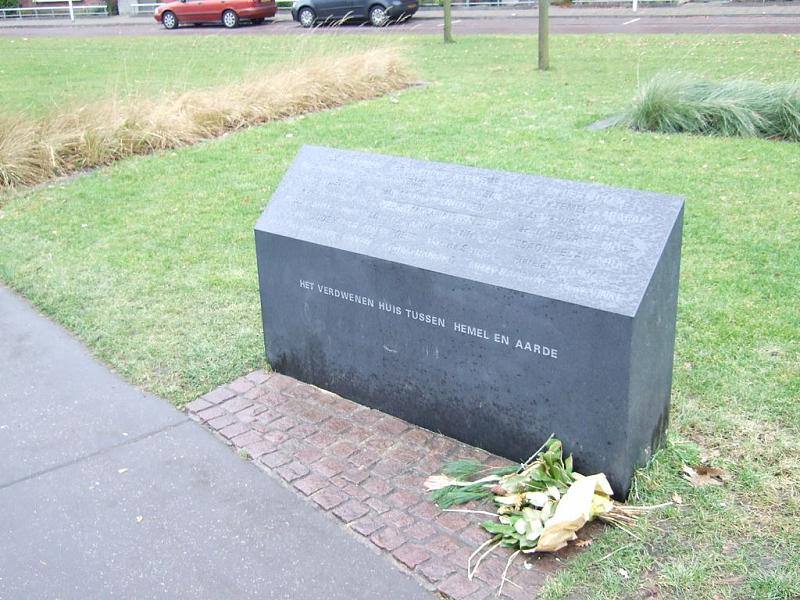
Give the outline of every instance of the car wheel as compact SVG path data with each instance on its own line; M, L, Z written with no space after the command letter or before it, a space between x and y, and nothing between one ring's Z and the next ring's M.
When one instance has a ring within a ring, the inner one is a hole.
M256 19L251 19L251 24L254 25L260 25L264 23L265 19L263 18L254 18Z
M381 27L385 25L388 21L388 17L384 7L380 5L375 5L369 9L369 19L371 24L376 27Z
M226 10L222 16L222 22L225 27L230 29L235 28L239 25L239 18L237 14L232 10Z
M178 26L178 22L177 18L174 13L170 11L165 11L162 16L162 23L165 28L169 30L176 29Z
M314 10L309 7L303 7L298 14L298 19L300 23L303 27L308 28L312 26L316 20L316 16Z

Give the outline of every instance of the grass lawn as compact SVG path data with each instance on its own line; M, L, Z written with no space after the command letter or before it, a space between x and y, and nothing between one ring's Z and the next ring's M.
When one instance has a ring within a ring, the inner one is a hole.
M609 530L548 584L547 598L784 599L800 597L800 310L800 146L761 140L637 134L622 130L588 132L585 126L626 106L638 81L666 68L679 68L707 77L735 77L774 81L797 77L798 39L790 36L559 36L551 37L553 72L535 71L535 38L512 36L463 37L447 48L434 37L336 36L183 37L171 39L1 40L0 88L5 108L42 112L57 104L95 100L110 94L153 94L251 77L298 57L387 43L401 45L427 86L288 122L274 123L180 151L129 160L77 179L0 197L0 278L83 339L100 357L128 379L179 405L263 363L252 227L299 146L306 143L367 150L644 189L687 197L670 445L637 477L634 494L636 503L668 502L676 491L684 503L654 516L635 538ZM703 457L732 473L727 485L693 489L679 477L681 465ZM224 51L225 64L211 58Z

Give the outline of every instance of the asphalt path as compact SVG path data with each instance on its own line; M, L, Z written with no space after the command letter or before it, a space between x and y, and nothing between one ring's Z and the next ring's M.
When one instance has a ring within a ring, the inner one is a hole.
M47 23L0 27L0 37L89 37L154 35L159 36L236 35L330 35L353 34L375 35L442 34L441 19L433 16L419 15L404 23L378 28L363 24L347 24L339 26L321 25L309 30L304 29L283 14L276 19L258 26L245 24L235 30L227 30L220 25L185 26L173 31L167 31L149 18L132 18L130 23L121 22L100 26L95 24L57 25ZM551 33L558 34L661 34L673 33L718 34L767 33L790 34L800 33L800 16L772 14L710 15L649 15L631 12L627 15L596 15L551 17ZM533 11L504 15L455 17L453 23L454 34L528 34L537 32L537 17Z
M132 387L97 361L65 331L36 312L27 302L0 284L0 596L0 600L72 599L267 600L322 598L329 600L371 600L375 598L431 600L433 596L334 521L234 452L166 402Z

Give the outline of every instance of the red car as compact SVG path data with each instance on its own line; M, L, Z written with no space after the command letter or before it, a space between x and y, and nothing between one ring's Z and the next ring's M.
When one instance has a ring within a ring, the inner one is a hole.
M154 15L155 20L163 24L166 29L176 29L180 24L187 23L197 24L221 22L226 28L236 28L241 21L249 21L254 24L260 24L267 18L273 18L276 13L276 0L179 0L160 4L156 9Z

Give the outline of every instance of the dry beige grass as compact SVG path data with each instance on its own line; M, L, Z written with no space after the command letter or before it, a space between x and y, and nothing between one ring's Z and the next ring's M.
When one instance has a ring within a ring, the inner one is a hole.
M178 96L154 100L130 98L124 101L107 102L58 113L36 120L21 116L0 120L0 189L34 184L85 169L105 165L125 157L193 144L232 131L266 122L339 106L355 101L377 97L410 86L412 76L396 50L379 49L345 56L313 61L256 81L188 92Z

